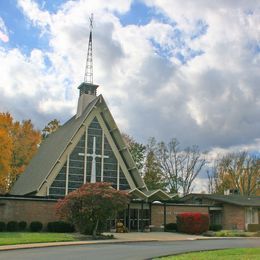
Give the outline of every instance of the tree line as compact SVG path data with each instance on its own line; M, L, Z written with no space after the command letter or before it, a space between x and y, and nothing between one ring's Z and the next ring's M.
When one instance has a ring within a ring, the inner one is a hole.
M178 140L174 137L169 143L159 142L154 138L150 138L145 146L137 142L132 138L123 133L124 138L140 172L149 190L162 189L171 193L186 195L193 191L194 182L200 173L205 177L200 179L208 183L208 193L223 194L227 191L232 191L239 194L248 196L253 195L260 195L260 153L250 153L246 151L241 151L219 155L216 159L208 161L206 152L202 152L197 145L182 147Z
M22 173L34 154L35 154L41 141L41 136L40 131L36 130L31 121L32 120L25 120L21 122L15 121L12 116L8 113L0 113L0 194L8 192L15 181L18 175Z
M135 163L149 190L162 189L168 192L185 195L192 192L194 184L200 173L205 176L205 180L208 184L208 193L214 193L223 194L225 190L230 189L236 190L241 194L245 195L260 194L260 158L259 154L251 154L244 152L231 153L220 156L212 162L207 161L207 153L201 151L197 145L182 147L176 138L171 139L168 143L161 141L157 141L154 137L149 139L146 145L136 141L133 137L126 134L122 134ZM7 193L17 178L24 170L36 152L42 141L59 128L60 124L59 120L55 119L49 122L41 131L37 130L30 120L25 120L21 122L15 121L9 113L0 113L0 194Z

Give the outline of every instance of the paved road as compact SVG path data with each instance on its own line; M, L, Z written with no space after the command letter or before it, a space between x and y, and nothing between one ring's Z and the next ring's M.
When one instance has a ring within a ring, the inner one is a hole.
M163 242L146 242L115 244L101 244L74 246L57 247L32 249L24 249L9 251L4 251L0 252L0 259L9 260L48 260L92 260L90 259L99 260L135 260L153 258L151 257L173 254L191 251L196 251L208 249L234 248L237 247L260 247L260 239L222 239L220 240L205 240L185 241Z

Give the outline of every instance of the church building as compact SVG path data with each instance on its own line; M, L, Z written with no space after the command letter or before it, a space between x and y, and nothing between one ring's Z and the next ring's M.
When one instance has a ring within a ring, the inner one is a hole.
M56 200L65 196L70 192L78 188L87 182L108 182L112 184L113 188L127 191L133 199L126 212L122 217L129 229L139 230L144 227L151 224L151 203L154 201L170 200L171 196L162 190L148 191L146 186L124 141L109 109L102 95L97 95L98 85L93 84L92 43L92 17L91 22L89 39L87 60L84 81L79 87L79 96L77 109L77 113L55 132L49 135L41 144L37 153L33 158L23 174L22 173L10 191L10 195L17 196L23 198L31 198L51 200Z
M41 221L46 228L47 223L59 219L55 213L55 206L58 199L62 198L87 182L110 182L113 188L126 191L131 195L131 201L125 211L121 213L118 217L130 231L162 230L166 224L176 222L176 214L184 212L197 212L208 213L208 205L180 203L172 200L174 197L162 190L148 190L141 176L111 113L102 95L97 95L98 85L93 84L92 43L92 17L90 21L90 31L85 75L84 80L79 87L79 96L77 108L77 113L56 131L48 136L41 144L37 152L23 173L19 177L8 194L0 197L0 221L8 222L13 221ZM115 227L115 220L110 219L108 229Z

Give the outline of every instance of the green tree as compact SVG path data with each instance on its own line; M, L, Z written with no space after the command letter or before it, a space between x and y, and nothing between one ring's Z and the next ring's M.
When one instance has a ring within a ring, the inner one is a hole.
M144 180L146 185L149 190L164 189L165 189L166 185L166 184L162 178L163 175L160 167L156 157L153 151L149 151L146 157L144 168Z
M109 183L86 183L78 189L70 193L63 199L58 201L56 206L57 212L60 217L65 219L75 226L77 230L84 234L91 232L93 237L96 238L98 225L103 222L107 220L109 217L113 217L119 211L121 211L127 207L127 203L129 203L129 198L127 193L119 190L115 190Z
M60 121L56 119L54 119L51 121L43 128L42 133L42 138L43 140L47 138L50 134L56 131L57 131L57 130L61 125L60 126Z
M132 137L124 133L122 135L125 142L132 156L132 157L136 164L137 169L138 169L141 173L144 165L145 153L146 148L143 144L139 143Z

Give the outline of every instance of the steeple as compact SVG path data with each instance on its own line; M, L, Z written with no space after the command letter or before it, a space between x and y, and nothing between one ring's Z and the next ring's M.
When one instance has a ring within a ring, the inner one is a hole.
M91 14L90 21L90 30L89 39L88 48L86 64L84 80L85 83L93 84L93 63L92 46L92 40L93 22L93 14Z
M80 92L79 95L78 106L76 118L80 117L82 113L88 104L96 97L98 85L93 84L93 62L92 41L93 21L93 15L92 13L90 19L89 17L90 23L90 32L89 37L88 48L86 64L84 79L83 84L82 82L78 88Z

